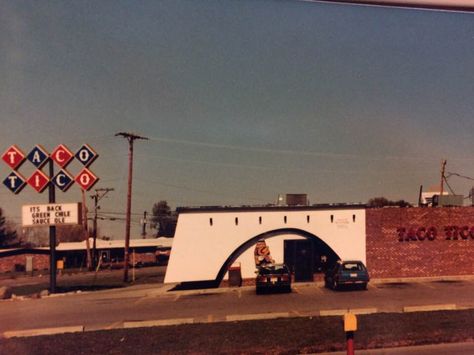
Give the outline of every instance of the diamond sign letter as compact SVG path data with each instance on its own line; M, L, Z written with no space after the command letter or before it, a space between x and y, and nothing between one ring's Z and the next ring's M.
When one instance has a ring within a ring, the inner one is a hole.
M52 181L61 191L66 192L72 184L74 181L72 176L64 169L58 172L54 177Z
M26 184L26 180L23 176L16 172L11 172L3 182L4 185L11 191L16 194L17 194L23 189Z
M48 161L49 155L45 149L41 146L40 145L36 145L30 152L27 157L27 158L35 167L39 169L40 168Z
M65 145L61 144L60 145L56 147L54 151L51 153L51 157L57 165L61 167L61 168L65 168L68 163L70 162L73 157L73 154Z
M30 177L27 182L32 187L38 192L41 193L47 186L49 182L49 178L40 170L36 170Z
M97 176L94 175L91 171L86 168L84 168L75 178L76 183L78 183L82 189L86 191L90 190L95 183L99 180Z
M80 161L85 167L88 167L98 156L98 155L88 144L84 144L77 152L75 155L76 159Z
M2 160L11 167L11 168L15 170L23 163L25 159L25 155L16 145L12 145L6 150L2 156Z

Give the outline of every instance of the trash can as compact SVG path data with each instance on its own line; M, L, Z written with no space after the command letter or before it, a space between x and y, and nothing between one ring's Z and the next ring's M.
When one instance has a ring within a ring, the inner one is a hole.
M240 263L234 263L229 269L229 286L232 287L240 287L242 284L241 268Z

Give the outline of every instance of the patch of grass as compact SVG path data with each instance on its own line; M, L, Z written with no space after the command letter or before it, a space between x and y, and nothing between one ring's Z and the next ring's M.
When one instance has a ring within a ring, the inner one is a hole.
M309 317L220 323L196 324L148 328L114 330L5 340L0 343L0 354L59 354L70 353L73 348L75 354L105 353L109 354L148 353L172 354L181 353L204 354L240 354L244 353L263 354L285 354L308 353L345 350L345 335L343 331L341 317ZM474 320L474 309L462 311L447 311L391 314L385 313L358 316L359 329L355 334L356 349L428 344L448 342L473 341L474 333L470 326Z

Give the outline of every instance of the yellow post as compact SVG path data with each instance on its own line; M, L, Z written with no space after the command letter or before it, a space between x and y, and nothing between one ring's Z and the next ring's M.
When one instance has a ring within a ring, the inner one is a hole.
M62 260L57 260L56 263L56 268L59 274L62 275L62 271L64 268L64 260L60 259Z
M355 314L349 312L345 314L344 315L344 331L347 332L352 331L356 331L357 329L357 319Z
M354 349L354 333L357 329L357 319L355 315L348 310L348 312L344 314L343 318L344 326L344 330L346 334L347 350L347 355L353 355L355 354Z

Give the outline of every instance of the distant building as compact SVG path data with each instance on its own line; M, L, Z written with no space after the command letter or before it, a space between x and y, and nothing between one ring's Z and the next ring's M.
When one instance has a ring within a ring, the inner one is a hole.
M40 247L36 248L26 248L0 249L0 272L24 271L29 272L49 269L49 247ZM131 260L134 253L136 264L155 264L167 262L172 244L173 238L156 238L154 239L130 239L130 246ZM62 260L64 264L64 269L77 268L85 268L87 255L86 241L76 242L60 243L56 248L57 260ZM96 244L97 253L103 266L114 267L121 267L123 261L125 241L121 240L112 240L108 241L97 239ZM90 246L92 246L92 239L90 239Z

